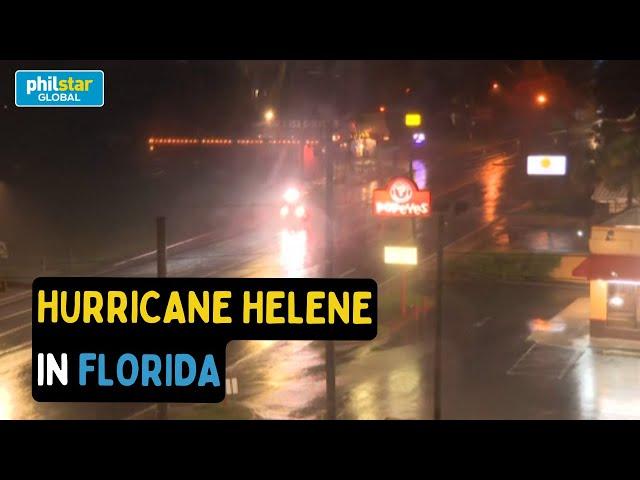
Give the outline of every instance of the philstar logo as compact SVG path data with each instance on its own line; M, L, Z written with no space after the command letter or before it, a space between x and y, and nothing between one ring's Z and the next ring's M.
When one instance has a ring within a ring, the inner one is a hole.
M25 70L18 70L15 74L15 104L19 107L102 107L104 103L104 73L99 70L51 70L47 71Z
M389 189L389 193L393 201L400 204L406 203L410 201L413 195L413 189L410 183L400 179L394 182Z

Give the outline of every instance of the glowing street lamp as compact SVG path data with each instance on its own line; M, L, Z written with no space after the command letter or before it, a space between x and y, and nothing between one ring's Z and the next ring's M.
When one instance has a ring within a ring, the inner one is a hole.
M498 92L500 88L500 84L497 82L493 82L491 87L493 92Z
M269 108L264 114L264 118L266 122L270 124L274 119L275 118L275 114L273 110L274 109Z
M537 105L539 106L543 106L547 104L548 100L548 98L546 94L542 92L537 94L535 100Z

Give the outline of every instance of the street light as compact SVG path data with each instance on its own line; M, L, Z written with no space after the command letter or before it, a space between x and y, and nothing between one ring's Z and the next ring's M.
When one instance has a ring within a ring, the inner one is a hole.
M380 105L379 108L379 112L384 113L386 111L386 107L384 105Z
M492 91L497 92L500 88L500 86L498 82L493 82L492 85Z
M275 113L274 113L273 109L269 108L264 114L264 118L267 123L271 123L275 117Z
M547 95L544 93L542 92L537 94L535 100L537 105L539 106L543 106L547 104L548 100Z

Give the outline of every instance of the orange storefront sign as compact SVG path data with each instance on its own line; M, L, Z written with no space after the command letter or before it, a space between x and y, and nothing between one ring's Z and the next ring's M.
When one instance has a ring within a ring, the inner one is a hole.
M403 177L397 177L390 180L385 189L374 190L372 198L373 202L373 215L383 217L409 218L422 217L428 217L431 212L431 191L420 191L415 183L410 179Z

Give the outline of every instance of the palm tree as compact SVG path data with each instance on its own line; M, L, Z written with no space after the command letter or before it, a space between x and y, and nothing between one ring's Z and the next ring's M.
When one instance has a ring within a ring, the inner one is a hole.
M594 151L593 158L595 173L604 183L607 188L618 189L623 188L627 189L627 208L631 207L633 203L640 193L640 133L634 128L630 126L621 128L620 123L607 122L600 125L599 133L601 140L601 146Z

